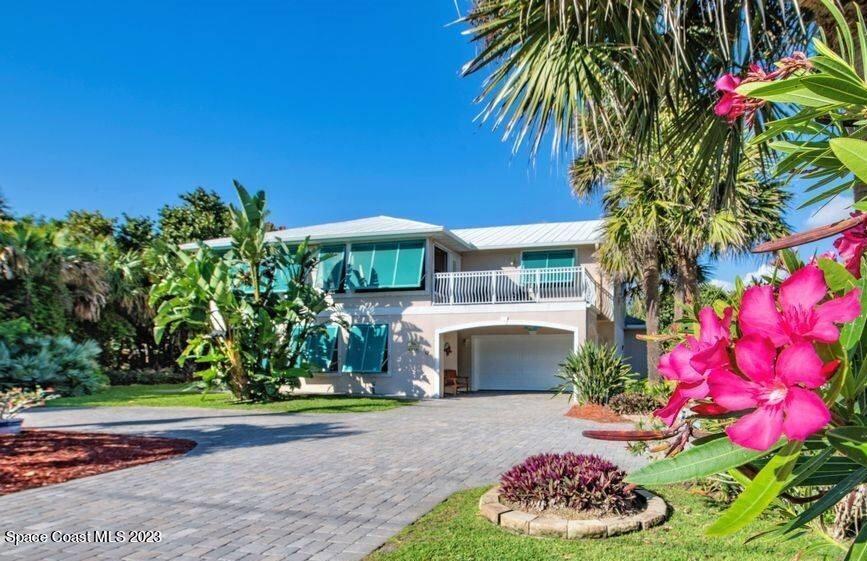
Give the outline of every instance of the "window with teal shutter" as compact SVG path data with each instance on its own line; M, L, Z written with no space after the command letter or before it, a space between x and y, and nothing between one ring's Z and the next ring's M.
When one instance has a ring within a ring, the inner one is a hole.
M530 251L522 253L522 269L528 270L547 269L558 267L573 267L575 264L575 254L574 250L548 250L546 251ZM565 282L572 282L574 274L570 273L543 273L538 276L541 282L548 283L556 282L560 283ZM524 282L530 284L534 283L537 277L536 272L524 274Z
M317 371L326 372L333 372L337 370L337 341L339 330L338 326L334 325L328 325L324 330L309 336L305 342L304 356L306 361Z
M374 373L387 372L388 325L383 324L356 324L349 328L349 339L346 354L342 368L343 372L362 373Z
M337 370L337 341L340 328L336 325L327 325L324 331L320 331L309 335L305 341L302 356L304 362L310 364L314 371L325 372L333 372ZM291 346L293 350L297 348L295 341L298 339L298 335L300 328L296 324L292 331L292 342Z
M320 261L318 266L317 275L317 283L319 287L326 291L335 292L342 290L343 286L345 270L345 246L342 244L338 245L325 245L319 248Z
M396 289L422 288L425 240L407 241L364 243L352 244L350 252L350 272L347 284L353 290Z

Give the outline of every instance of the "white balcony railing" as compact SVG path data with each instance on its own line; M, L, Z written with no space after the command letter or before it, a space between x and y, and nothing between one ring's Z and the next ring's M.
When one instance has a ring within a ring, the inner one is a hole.
M433 304L442 305L517 303L526 303L583 300L594 305L602 313L609 317L614 304L609 291L603 289L599 283L580 266L540 269L522 269L436 273L434 277Z

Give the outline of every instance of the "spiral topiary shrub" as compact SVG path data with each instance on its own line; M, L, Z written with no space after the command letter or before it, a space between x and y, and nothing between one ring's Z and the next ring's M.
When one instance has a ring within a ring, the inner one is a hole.
M647 394L635 392L627 392L616 395L609 400L608 405L615 413L622 415L637 415L650 414L656 409L662 406L659 399L653 396Z
M622 514L635 510L639 505L639 498L634 492L634 486L625 482L625 473L612 463L595 455L569 453L560 454L542 454L531 456L502 475L500 482L500 496L513 507L536 512L557 509L567 509L605 514Z

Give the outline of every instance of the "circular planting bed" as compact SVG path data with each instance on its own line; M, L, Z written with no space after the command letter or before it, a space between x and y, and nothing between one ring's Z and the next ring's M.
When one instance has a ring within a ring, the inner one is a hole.
M550 513L533 513L515 509L501 500L499 484L481 496L479 504L480 512L486 518L495 524L512 531L534 536L550 536L570 539L585 538L598 538L609 537L649 528L660 524L666 520L668 515L668 506L661 497L640 488L634 492L642 498L643 509L629 515L594 518L574 519Z

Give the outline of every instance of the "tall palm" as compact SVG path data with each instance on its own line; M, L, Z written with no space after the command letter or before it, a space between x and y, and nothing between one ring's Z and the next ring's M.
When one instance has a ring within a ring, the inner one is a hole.
M504 129L503 137L512 139L516 150L526 143L534 154L547 139L556 153L569 146L585 160L603 162L629 153L634 157L652 157L653 147L664 136L667 150L675 152L685 146L690 158L675 157L698 176L711 170L721 181L714 182L725 190L735 184L742 151L742 131L713 116L712 107L717 97L711 85L722 72L743 70L753 60L772 61L804 45L814 29L793 2L761 0L648 0L641 2L538 0L477 0L463 21L469 28L464 32L480 45L475 56L462 68L465 75L489 71L477 101L485 103L480 118Z
M622 172L613 182L603 201L606 213L603 228L603 240L598 251L600 263L604 270L619 281L635 280L640 284L644 297L646 332L648 336L647 369L648 377L652 382L658 379L657 369L660 353L658 343L653 339L659 332L660 279L667 262L665 248L665 224L670 205L663 196L668 187L668 169L658 166L637 168Z
M746 251L754 244L788 232L782 217L789 197L779 182L770 180L761 173L754 159L743 159L731 196L718 204L711 199L718 194L710 173L700 182L681 171L661 152L656 157L638 164L632 159L582 167L579 159L570 169L573 188L578 195L586 195L593 187L586 181L589 175L609 182L610 188L603 198L605 217L603 241L599 251L601 264L608 273L621 279L638 281L645 296L647 333L651 336L648 348L648 373L654 379L659 350L652 337L658 334L659 287L661 275L669 271L673 273L676 289L675 319L680 319L684 306L691 308L698 302L701 271L700 258L704 255L734 254Z

